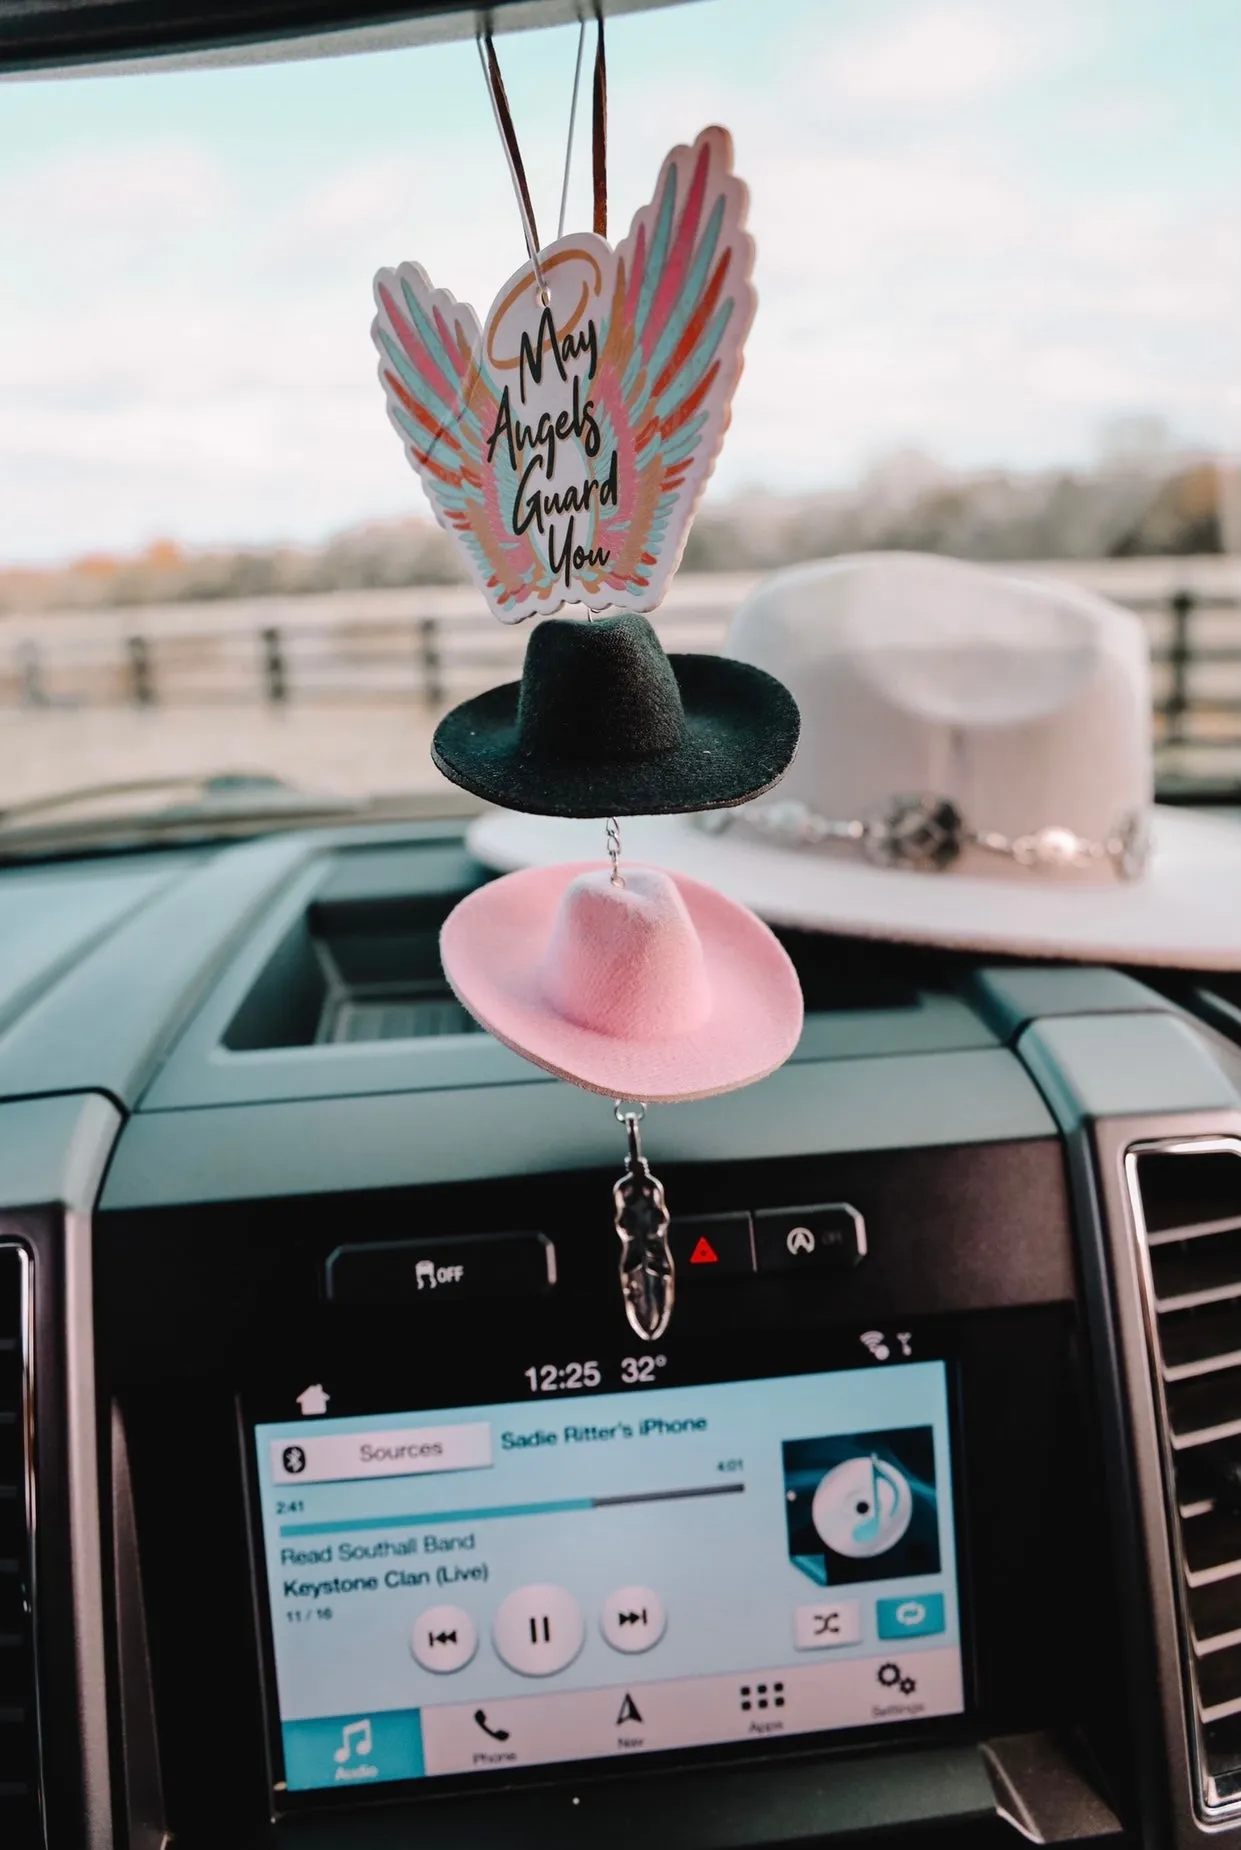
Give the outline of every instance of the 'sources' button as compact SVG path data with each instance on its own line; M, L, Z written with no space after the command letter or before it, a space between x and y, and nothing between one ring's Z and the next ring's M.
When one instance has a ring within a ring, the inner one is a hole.
M428 1608L415 1620L411 1636L411 1649L414 1657L423 1668L438 1674L449 1674L464 1668L472 1659L477 1648L477 1630L469 1614L457 1606L445 1604Z
M578 1655L584 1642L584 1627L581 1610L569 1591L546 1583L519 1587L502 1602L493 1621L493 1642L500 1659L518 1674L534 1677L552 1675L568 1666Z
M860 1641L860 1604L856 1601L839 1601L831 1603L797 1606L794 1615L794 1643L797 1650L817 1650L854 1644Z
M901 1597L881 1599L876 1602L877 1637L881 1640L891 1640L903 1637L926 1636L942 1633L945 1629L945 1603L942 1593L923 1593Z
M675 1264L678 1283L694 1284L717 1279L753 1275L754 1265L750 1216L747 1211L696 1217L675 1217L670 1225L669 1240Z
M860 1212L848 1204L837 1203L797 1208L764 1209L754 1214L755 1250L759 1272L840 1271L855 1267L867 1252L865 1225Z
M646 1587L627 1586L611 1594L604 1603L600 1618L600 1628L607 1643L617 1651L633 1654L647 1651L660 1641L666 1627L666 1613L658 1594Z
M556 1283L555 1248L549 1237L539 1232L516 1232L406 1241L377 1242L337 1247L326 1263L327 1298L340 1304L416 1304L431 1310L457 1299L545 1295Z

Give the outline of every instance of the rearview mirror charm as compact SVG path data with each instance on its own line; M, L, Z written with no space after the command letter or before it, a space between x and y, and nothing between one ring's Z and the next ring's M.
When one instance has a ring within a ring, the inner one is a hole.
M373 332L388 415L443 527L450 534L495 616L510 624L578 602L592 611L656 609L680 558L692 517L723 440L756 301L750 278L754 244L744 228L748 191L732 172L732 140L725 129L712 126L664 159L652 201L637 212L628 235L615 250L594 231L565 236L540 249L528 226L529 259L502 287L483 322L411 261L377 273Z
M639 1127L646 1106L628 1107L618 1100L615 1110L617 1119L624 1124L627 1136L626 1170L614 1186L615 1225L622 1244L619 1265L621 1287L626 1316L633 1330L645 1341L655 1341L666 1331L673 1311L675 1295L675 1265L668 1239L670 1220L662 1183L653 1175L642 1153Z
M377 274L374 336L389 416L443 526L454 538L493 614L508 624L582 603L590 620L537 625L520 681L487 691L442 718L431 754L452 781L520 809L604 820L607 861L528 869L477 887L454 908L440 931L441 966L462 1006L502 1043L560 1079L610 1099L627 1135L626 1169L612 1187L622 1304L631 1330L648 1343L664 1335L674 1311L676 1278L664 1188L643 1156L639 1126L647 1104L708 1097L759 1081L787 1060L802 1028L803 997L789 956L761 920L703 883L645 865L622 868L619 816L710 809L759 795L782 777L796 750L801 718L780 682L714 656L667 656L644 615L660 604L727 425L754 305L746 190L732 172L731 137L715 126L665 157L653 197L615 251L606 241L606 79L602 9L598 9L594 98L594 229L542 246L494 46L484 31L478 51L520 210L528 260L503 287L483 324L410 262ZM563 235L577 86L576 76L559 228Z

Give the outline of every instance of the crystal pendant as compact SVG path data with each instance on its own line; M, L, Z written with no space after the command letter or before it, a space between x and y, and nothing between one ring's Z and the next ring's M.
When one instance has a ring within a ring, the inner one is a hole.
M877 825L866 834L865 847L868 858L880 865L917 871L943 871L960 857L965 839L965 826L961 813L950 800L930 795L911 795L894 798Z
M627 1170L614 1186L615 1225L621 1241L620 1279L626 1314L631 1327L643 1340L654 1341L665 1332L672 1315L675 1286L675 1269L668 1238L670 1220L661 1183L651 1172L641 1150L638 1113L623 1113L628 1139Z

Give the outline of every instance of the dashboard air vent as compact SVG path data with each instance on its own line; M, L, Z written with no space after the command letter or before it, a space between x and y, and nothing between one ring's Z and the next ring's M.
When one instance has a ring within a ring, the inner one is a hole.
M1241 1141L1204 1139L1136 1147L1127 1157L1129 1187L1141 1249L1155 1394L1162 1419L1166 1500L1172 1556L1176 1567L1187 1707L1191 1728L1191 1762L1197 1768L1199 1810L1207 1821L1241 1812Z
M30 1850L43 1844L38 1770L36 1701L32 1616L32 1557L33 1499L31 1477L32 1384L32 1260L24 1246L0 1241L0 1843L8 1850Z

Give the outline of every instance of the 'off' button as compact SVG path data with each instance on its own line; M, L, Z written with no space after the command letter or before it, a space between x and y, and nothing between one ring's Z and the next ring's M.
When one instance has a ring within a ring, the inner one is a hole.
M860 1211L848 1204L836 1203L805 1207L759 1210L753 1217L757 1265L759 1272L833 1272L851 1269L867 1254L866 1226Z

